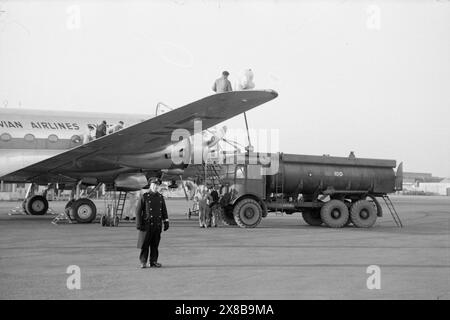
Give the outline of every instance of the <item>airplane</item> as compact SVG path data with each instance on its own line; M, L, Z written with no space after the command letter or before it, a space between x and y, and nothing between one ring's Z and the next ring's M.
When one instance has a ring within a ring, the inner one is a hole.
M170 174L172 171L178 173L187 168L192 160L195 148L193 136L196 121L201 121L202 131L278 97L277 91L268 89L237 91L215 94L158 115L95 113L60 111L12 109L6 108L0 109L0 181L7 183L31 183L22 205L25 212L32 215L43 215L48 211L47 191L52 188L60 190L71 189L72 193L66 206L71 218L79 223L90 223L96 218L97 206L87 197L82 197L82 186L96 186L92 192L104 184L111 190L124 191L141 190L147 183L147 178L163 171ZM118 131L83 144L83 136L87 129L87 124L98 125L104 119L110 125L122 120L126 127ZM187 130L190 137L173 142L172 134L176 129ZM171 157L174 151L187 160L176 164ZM38 193L39 186L47 186L43 194ZM208 142L202 142L202 147L208 148Z

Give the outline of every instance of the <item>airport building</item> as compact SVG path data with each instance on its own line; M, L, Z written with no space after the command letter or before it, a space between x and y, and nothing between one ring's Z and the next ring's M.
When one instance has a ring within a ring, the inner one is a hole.
M22 183L22 184L8 184L1 181L0 184L0 200L17 200L24 199L29 184Z
M450 196L450 179L448 178L436 177L429 173L403 172L403 189L402 194L432 195L437 195Z
M439 182L427 182L419 183L418 190L422 191L426 194L433 194L446 196L450 196L450 178L446 178Z

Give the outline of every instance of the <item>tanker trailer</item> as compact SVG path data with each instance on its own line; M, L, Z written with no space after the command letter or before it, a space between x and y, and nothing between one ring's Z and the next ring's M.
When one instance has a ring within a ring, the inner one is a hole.
M250 160L247 155L245 164L228 164L223 175L223 186L221 203L222 209L222 217L225 224L231 225L236 224L244 228L256 227L267 213L273 211L282 211L288 214L300 211L306 223L313 226L325 225L334 228L340 228L352 223L357 227L365 228L372 227L378 217L382 216L382 208L377 198L383 197L402 188L402 163L395 173L396 161L391 160L286 154L279 153L276 158L278 162L278 169L276 173L268 175L262 175L262 165Z

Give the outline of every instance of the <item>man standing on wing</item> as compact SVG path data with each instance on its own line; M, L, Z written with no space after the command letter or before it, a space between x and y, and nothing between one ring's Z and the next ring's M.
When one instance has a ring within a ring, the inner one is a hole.
M216 80L215 81L213 85L212 90L217 93L229 92L233 90L232 89L231 83L228 79L229 73L228 71L223 71L222 73L222 77L221 77Z

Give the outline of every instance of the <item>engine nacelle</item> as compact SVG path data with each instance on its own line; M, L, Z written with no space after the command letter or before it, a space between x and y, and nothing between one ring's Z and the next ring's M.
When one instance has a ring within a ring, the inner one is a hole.
M189 139L185 139L175 144L167 147L159 151L151 153L135 154L122 155L117 158L116 162L131 168L156 170L176 168L188 164L191 154L191 144ZM175 155L177 159L173 159Z
M148 184L145 174L141 173L131 173L129 174L120 174L114 181L116 188L122 191L137 191L142 189L142 188Z
M224 138L227 129L225 126L215 131L209 140L205 140L202 135L189 137L188 139L184 139L158 151L150 153L132 154L126 154L120 155L114 158L104 156L101 160L125 167L143 170L166 170L182 169L189 164L201 164L211 150L218 142Z

